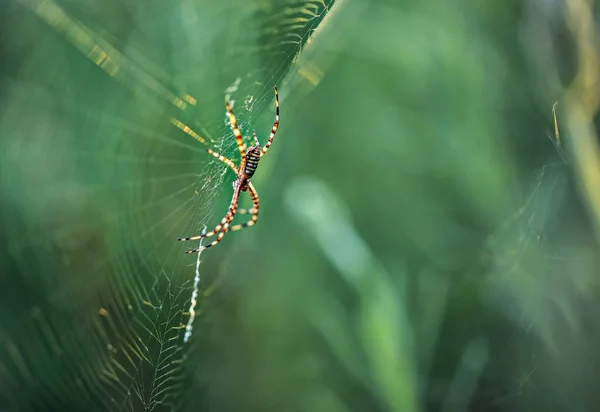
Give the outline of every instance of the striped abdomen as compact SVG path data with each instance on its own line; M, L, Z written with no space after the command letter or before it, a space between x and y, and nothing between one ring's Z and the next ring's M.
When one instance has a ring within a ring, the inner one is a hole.
M248 151L246 155L246 164L244 169L245 175L246 173L248 180L252 177L255 172L259 162L261 154L261 146L252 146Z

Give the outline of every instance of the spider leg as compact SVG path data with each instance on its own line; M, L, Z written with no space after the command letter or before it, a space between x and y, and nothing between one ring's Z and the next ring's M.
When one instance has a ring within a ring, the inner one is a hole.
M190 136L199 141L203 144L208 146L208 142L194 131L193 129L182 122L175 118L171 118L171 124L172 124Z
M264 155L268 150L272 143L278 128L279 122L279 108L278 91L276 85L274 88L275 95L276 111L276 118L274 123L268 140L262 150L262 155Z
M229 223L226 223L215 240L209 244L196 249L190 250L185 252L186 254L190 254L200 252L208 248L217 244L221 241L225 234L228 230L229 226Z
M246 147L242 136L237 124L236 118L233 112L229 101L226 101L226 106L227 114L229 117L230 122L236 141L241 158L239 168L243 170L245 166L246 162L246 150L245 152Z
M215 152L209 148L208 147L207 151L209 154L216 158L230 167L236 174L236 176L239 172L237 168L233 162L229 159L224 156L220 155L219 153Z
M258 219L259 205L259 198L258 194L256 190L250 182L248 185L250 195L251 195L253 203L253 209L242 209L237 212L244 210L244 215L246 211L247 212L252 215L251 220L244 223L233 226L228 230L233 231L242 229L248 227L252 226L257 223Z
M254 141L257 146L260 146L260 142L259 141L255 130L252 131L253 135Z
M240 185L236 184L230 205L227 213L220 222L214 229L209 232L196 236L184 238L179 238L176 240L181 241L198 240L207 237L213 236L226 226L228 227L230 222L232 221L236 213L238 206L239 202L240 190ZM222 238L221 234L218 235Z

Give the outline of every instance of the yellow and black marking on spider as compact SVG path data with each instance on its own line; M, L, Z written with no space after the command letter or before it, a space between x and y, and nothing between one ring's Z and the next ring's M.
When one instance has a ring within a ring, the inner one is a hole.
M217 226L209 232L196 236L176 239L180 241L197 240L217 234L216 239L210 243L197 249L186 251L187 254L200 252L219 243L228 231L234 231L253 226L258 221L259 203L259 196L251 181L260 160L267 152L273 141L279 125L279 112L278 89L274 86L276 110L276 117L269 138L262 148L255 131L253 133L254 145L247 150L229 101L225 103L227 112L241 158L239 168L231 160L209 148L208 153L227 165L234 171L237 177L233 184L233 195L228 211ZM252 209L238 209L240 193L249 191L253 204ZM236 214L252 214L250 220L242 224L230 226Z

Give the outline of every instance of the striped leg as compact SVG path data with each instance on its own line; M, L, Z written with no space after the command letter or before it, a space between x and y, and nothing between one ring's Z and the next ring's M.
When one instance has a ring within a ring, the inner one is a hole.
M238 183L235 187L233 195L228 212L214 229L209 232L196 236L184 238L179 238L176 240L181 241L198 240L207 237L213 236L226 226L228 227L230 222L232 221L237 211L238 205L239 203L240 187Z
M241 158L239 169L243 170L246 163L246 150L245 152L246 147L240 131L238 127L236 119L229 101L227 101L226 104L227 115L229 116L230 123L233 131Z
M272 143L278 128L279 122L279 108L278 91L276 85L274 88L275 95L276 111L276 118L271 131L269 138L267 142L262 150L262 155L264 155L268 150Z
M199 141L203 144L208 145L208 142L203 138L199 135L192 129L188 126L177 119L176 118L172 118L170 123L177 127L181 130L195 139Z
M239 214L252 214L251 220L250 220L242 224L232 226L229 230L234 231L238 230L255 225L258 221L259 205L259 198L258 194L256 190L250 182L247 188L249 188L249 192L252 198L253 204L253 209L241 209L237 212L245 211Z
M230 167L236 174L237 175L238 174L238 170L234 163L231 160L208 148L207 151L209 154L216 158Z
M221 241L225 234L228 230L229 226L229 223L226 223L215 240L209 244L196 249L187 251L184 253L189 254L200 252L208 248L217 244Z
M260 142L259 141L255 130L252 131L253 135L254 141L256 145L256 146L260 146Z

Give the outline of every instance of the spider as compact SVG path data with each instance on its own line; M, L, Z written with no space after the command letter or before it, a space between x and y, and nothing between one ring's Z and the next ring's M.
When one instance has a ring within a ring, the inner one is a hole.
M180 241L198 240L218 234L215 240L205 246L184 252L188 254L200 252L219 243L227 231L234 231L253 226L258 221L259 201L259 196L251 181L260 160L267 152L273 141L279 125L279 110L278 91L275 85L274 90L275 94L276 116L269 138L262 149L256 133L253 129L254 145L247 150L244 140L238 127L236 119L229 101L225 103L227 112L240 155L240 166L236 166L233 161L218 153L208 148L208 153L227 165L234 171L237 177L233 184L233 196L228 211L217 226L209 232L196 236L176 239ZM240 193L249 191L253 204L252 209L238 209ZM232 226L230 225L236 214L252 214L251 219L245 223Z

